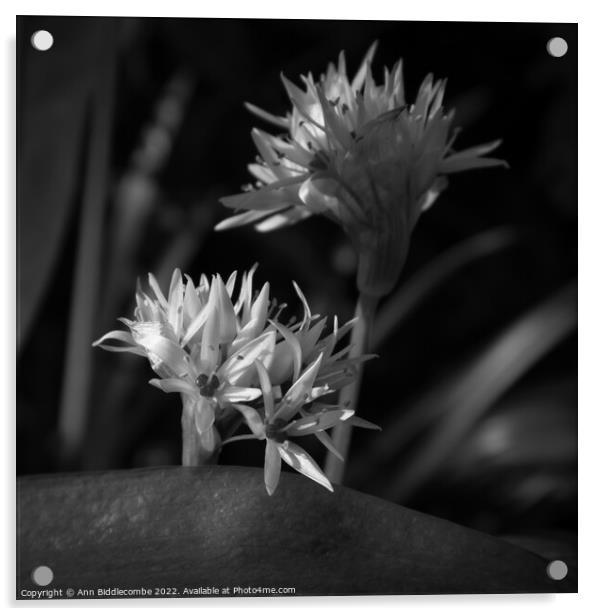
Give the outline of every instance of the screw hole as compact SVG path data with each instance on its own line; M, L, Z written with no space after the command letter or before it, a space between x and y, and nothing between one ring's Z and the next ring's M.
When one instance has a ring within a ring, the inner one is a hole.
M49 50L52 46L54 41L53 37L51 33L45 30L40 30L33 33L31 37L31 43L34 48L39 51L45 51Z
M547 50L550 55L557 58L563 57L567 53L568 49L568 45L565 39L558 37L554 37L548 41L547 46Z
M54 577L53 571L47 565L42 565L35 568L32 572L32 579L35 584L39 586L45 586L49 585L52 581Z
M564 561L560 560L554 560L549 563L546 570L548 575L551 579L559 581L563 579L567 576L568 572L568 567Z

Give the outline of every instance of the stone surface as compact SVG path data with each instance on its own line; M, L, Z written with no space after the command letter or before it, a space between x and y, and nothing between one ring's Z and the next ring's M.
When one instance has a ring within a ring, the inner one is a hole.
M96 589L102 587L137 588L174 587L181 594L184 588L213 587L294 587L297 595L576 592L574 577L556 583L546 576L547 559L504 541L340 486L332 494L300 476L284 472L275 496L266 495L261 469L218 466L195 468L178 467L26 477L18 479L18 589L36 589L30 574L39 564L49 566L55 575L50 588Z

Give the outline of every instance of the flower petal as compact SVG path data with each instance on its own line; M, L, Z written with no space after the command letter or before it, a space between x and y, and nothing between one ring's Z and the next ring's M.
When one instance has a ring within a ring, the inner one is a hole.
M188 326L186 332L181 341L181 345L184 346L195 343L200 342L202 336L201 329L214 309L215 308L207 303L203 307L199 313L194 317Z
M288 421L300 408L304 404L310 400L313 384L319 371L323 355L321 353L316 360L303 372L297 381L293 384L285 395L276 412L275 417Z
M238 350L225 361L219 369L217 374L219 379L227 381L232 385L244 386L251 382L251 378L255 371L251 369L255 360L263 361L272 355L274 348L276 335L274 331L269 331L256 338Z
M270 299L269 297L270 287L269 283L266 282L263 286L259 294L253 303L251 308L250 319L256 321L255 335L257 335L264 330L267 317Z
M149 273L148 276L149 285L154 293L159 303L163 309L167 309L168 304L166 299L160 288L160 287L156 279L152 273Z
M350 424L356 427L378 431L382 431L381 427L375 424L357 416L353 416L349 421Z
M343 409L339 410L325 411L308 415L300 419L294 421L286 427L286 433L291 436L301 436L314 433L328 429L348 419L354 415L354 411L350 409Z
M293 355L291 347L286 340L282 340L275 345L273 356L268 368L270 379L273 385L279 385L290 379L293 371Z
M256 409L247 405L239 404L234 404L233 407L240 412L243 416L247 425L254 435L259 439L265 439L265 429L263 420Z
M268 439L266 442L264 469L264 480L267 492L271 496L276 490L279 480L281 469L281 458L278 445L273 441Z
M92 346L97 346L105 350L116 352L129 352L146 357L145 351L138 346L129 332L118 330L113 330L104 335L99 339L92 343ZM128 346L115 346L104 344L109 339L117 340L125 343Z
M281 458L288 464L296 470L331 491L333 491L332 485L312 457L303 449L299 446L289 441L286 441L281 444L277 444L277 448Z
M199 391L188 381L184 379L172 378L166 378L162 379L150 379L149 384L160 389L166 393L184 393L195 397L199 397Z
M220 315L218 310L214 308L210 312L202 333L202 339L200 347L200 371L205 374L210 375L216 368L219 361L219 345Z
M441 165L441 173L452 173L474 169L494 167L499 166L508 167L507 162L503 160L494 158L483 158L459 159L452 156L444 160Z
M307 357L309 354L315 347L323 331L327 321L327 317L324 317L314 325L305 331L300 331L298 334L299 342L302 349L303 357Z
M306 325L310 323L312 315L309 306L308 302L300 288L298 284L293 280L293 286L298 296L302 303L304 311L304 316L300 326L302 330Z
M260 232L269 232L282 227L292 225L313 215L311 211L304 207L293 207L291 208L266 218L254 226L255 229Z
M271 420L274 410L274 398L270 378L263 364L256 360L254 364L257 371L262 393L263 393L264 407L266 420Z
M135 323L131 324L133 337L137 344L144 348L147 352L148 357L154 370L157 371L165 367L175 376L181 376L188 373L188 368L187 357L184 351L172 340L164 335L164 333L172 334L159 323L144 323Z
M303 358L303 353L301 344L297 336L286 327L274 321L270 320L270 322L284 338L287 345L289 345L293 361L293 374L292 378L295 382L299 377L301 370Z
M223 281L220 275L217 275L213 281L211 289L213 293L215 287L215 294L217 305L217 309L219 312L219 343L224 344L228 344L233 341L237 333L237 319L231 299L226 286Z
M187 282L184 294L184 303L183 301L184 317L183 324L187 329L197 316L201 313L203 306L198 295L197 291L191 278L187 275ZM188 334L187 330L186 334Z
M252 223L256 221L278 212L288 207L288 205L280 205L276 207L265 211L248 210L227 218L219 222L214 228L217 231L222 231Z
M341 454L336 448L333 441L327 432L322 431L320 432L316 432L314 435L335 457L344 462L344 458Z
M173 273L170 285L168 300L168 321L178 339L182 328L183 316L184 287L182 282L182 278L180 270L176 268Z
M296 201L290 193L283 189L278 190L271 185L263 188L220 198L219 200L221 204L228 208L238 210L253 210L260 211L267 215L294 204ZM299 182L305 179L300 177Z
M231 403L240 402L246 402L254 400L261 396L262 392L259 388L228 386L227 386L224 391L219 394L219 398Z
M375 41L370 47L367 52L362 61L359 69L353 79L351 86L352 91L355 93L359 91L363 85L365 80L366 76L367 69L370 65L377 49L378 41Z
M252 113L260 118L281 128L288 128L289 123L287 117L282 117L276 116L270 113L265 111L258 107L250 103L246 102L244 104L247 109Z

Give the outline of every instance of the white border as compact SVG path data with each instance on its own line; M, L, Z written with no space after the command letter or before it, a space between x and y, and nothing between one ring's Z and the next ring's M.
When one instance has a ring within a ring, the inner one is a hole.
M105 0L101 3L66 1L8 1L2 3L3 57L0 104L4 138L1 149L0 184L4 190L4 203L0 210L4 301L0 302L3 352L0 374L2 392L8 392L2 410L4 417L4 455L2 526L4 532L2 570L3 601L14 605L14 531L15 289L15 180L14 147L15 139L14 104L15 14L291 18L430 20L445 21L512 21L579 22L579 200L580 204L579 249L580 264L579 351L580 385L579 492L580 548L579 595L535 596L465 596L324 598L223 600L208 599L196 602L132 601L44 603L44 608L91 608L139 610L185 608L205 611L243 609L252 614L284 609L294 614L322 608L354 614L362 613L372 606L391 614L410 609L421 613L472 614L493 614L522 613L566 616L567 612L602 604L598 590L600 519L600 470L601 408L599 392L602 305L600 299L602 257L601 253L602 207L599 191L601 131L600 124L600 21L593 1L577 0L558 2L515 0L492 3L457 0L432 0L422 3L413 3L373 0L368 3L314 0L285 3L260 1L205 3L175 0L153 4L120 0ZM21 602L16 606L27 611L42 607L42 603Z

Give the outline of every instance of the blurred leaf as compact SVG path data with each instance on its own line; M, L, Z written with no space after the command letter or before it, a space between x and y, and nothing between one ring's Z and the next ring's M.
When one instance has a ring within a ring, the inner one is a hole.
M429 425L430 431L410 458L404 457L403 468L389 474L394 478L386 490L387 497L397 501L406 499L438 469L491 406L499 399L543 357L574 331L577 322L575 285L571 285L519 318L449 379L422 397L407 411L383 426L383 432L373 439L374 445L362 455L358 455L353 462L351 477L355 485L368 481L369 473L374 473L376 468L391 464L418 433Z
M34 589L30 571L42 561L53 569L56 583L77 589L117 586L123 588L217 586L294 587L297 595L409 594L572 591L575 587L574 578L555 583L545 576L546 560L496 538L338 486L333 495L299 476L284 472L276 495L266 495L261 469L207 466L198 468L172 468L24 478L18 482L19 525L18 588Z
M105 53L107 20L57 17L20 17L18 21L18 107L19 111L17 164L18 220L18 265L19 269L18 302L19 313L17 338L19 349L23 347L50 282L81 185L83 151L85 147L86 114L98 73L90 68L97 65ZM50 30L54 37L54 46L47 52L39 52L30 45L30 34L40 29Z
M386 342L388 338L416 308L423 301L443 283L454 275L463 267L477 260L494 254L508 248L516 242L518 235L516 231L508 227L499 227L475 235L437 256L405 283L400 288L384 305L379 311L374 328L372 346L375 349Z
M576 285L570 285L523 316L509 328L471 362L463 374L459 376L450 389L438 392L433 405L442 409L441 417L432 433L427 437L426 442L396 477L388 492L396 500L403 501L440 466L481 416L535 364L574 330L577 322L576 301Z
M96 45L95 52L100 56L95 62L94 80L91 85L88 114L87 146L84 152L85 167L82 174L83 180L75 261L73 285L68 324L67 349L60 407L59 430L61 441L61 453L68 462L81 453L89 408L89 391L92 369L92 350L89 342L94 336L94 324L99 303L99 290L102 268L102 243L106 209L108 200L108 188L113 120L117 50L117 21L110 19L90 23L99 24L91 27L91 33L95 35Z
M453 466L449 469L451 473L472 476L476 473L486 472L489 467L505 470L516 468L534 467L552 468L573 466L577 457L577 438L576 397L575 386L565 392L553 383L513 397L493 414L483 420L463 443L462 449L456 452L451 462Z

